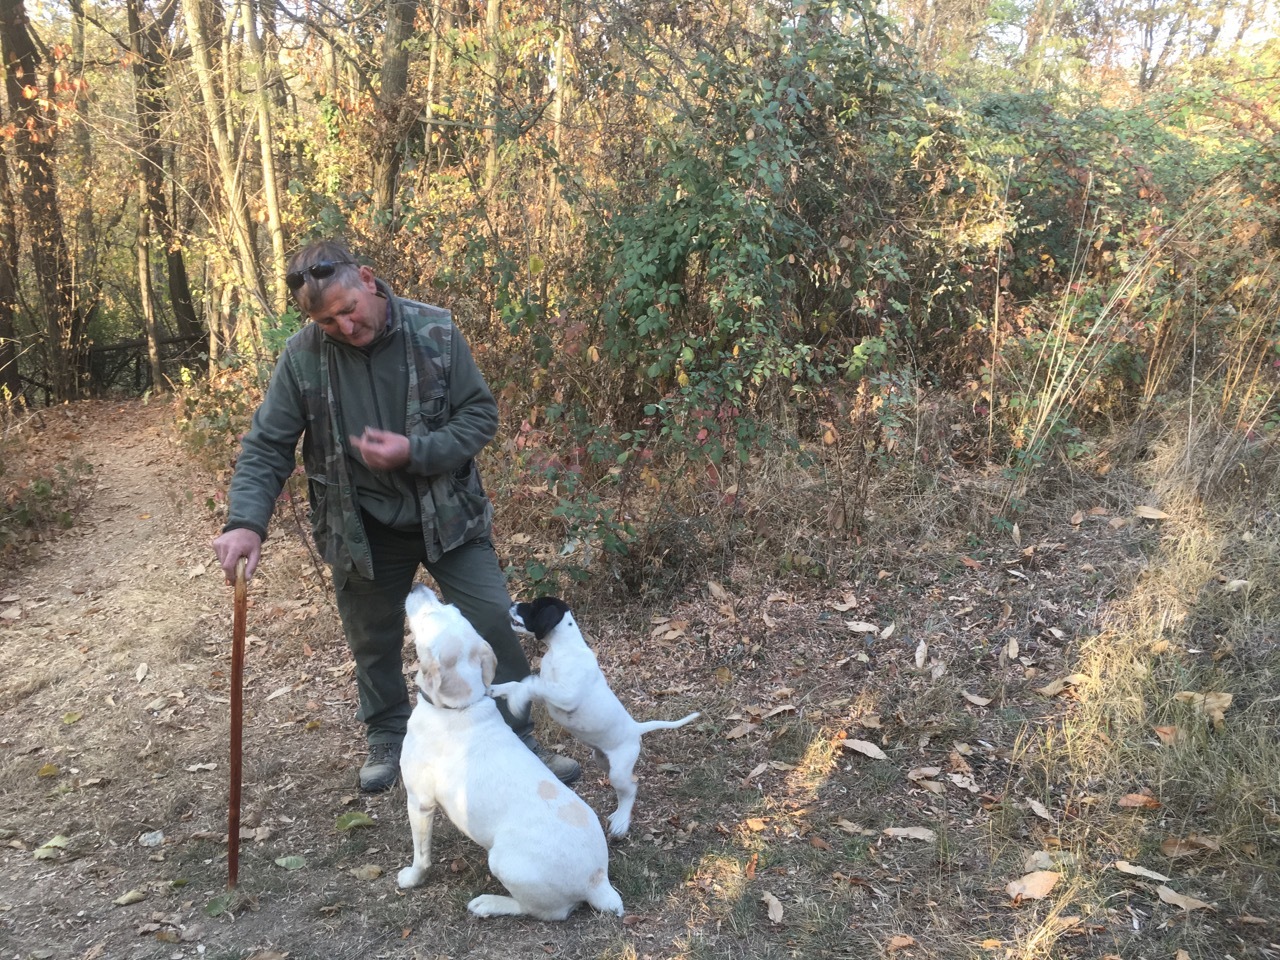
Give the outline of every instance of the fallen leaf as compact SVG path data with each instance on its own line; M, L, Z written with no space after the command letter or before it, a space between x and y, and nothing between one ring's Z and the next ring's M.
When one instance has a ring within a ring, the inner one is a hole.
M1216 852L1220 850L1220 843L1216 838L1193 834L1183 838L1168 838L1162 841L1160 849L1163 854L1172 859L1196 855L1208 852Z
M709 591L713 597L719 600L724 600L728 599L728 595L723 586L715 580L708 580L707 585Z
M1047 697L1052 697L1058 695L1066 689L1082 683L1088 679L1087 675L1080 673L1075 673L1066 677L1058 679L1042 687L1034 688L1035 692Z
M892 622L887 626L877 635L880 640L886 640L890 638L894 635L896 628L896 622Z
M1073 526L1079 526L1082 522L1084 518L1084 515L1082 511L1077 511L1070 517L1070 524Z
M1043 819L1052 823L1054 819L1044 804L1031 798L1027 798L1026 803L1033 813Z
M1052 855L1048 851L1035 851L1026 858L1023 865L1024 872L1027 872L1052 870L1056 865Z
M1152 728L1162 743L1167 746L1173 746L1179 740L1179 732L1177 726L1156 726Z
M1117 860L1114 865L1117 870L1123 873L1162 882L1169 882L1171 878L1137 865L1132 864L1124 860Z
M915 939L908 935L894 935L888 942L886 948L889 953L916 945Z
M1108 521L1108 525L1110 528L1118 530L1126 526L1128 522L1125 518L1117 516Z
M1235 593L1240 591L1249 586L1249 581L1242 579L1233 579L1223 585L1223 591L1227 593Z
M64 725L72 725L78 722L83 716L81 712L72 711L63 714L61 719Z
M1121 797L1118 802L1118 807L1129 809L1157 809L1162 805L1157 798L1148 794L1136 793L1131 793Z
M766 906L769 919L772 923L778 924L782 922L784 914L783 906L776 896L771 893L766 891L761 895L761 900Z
M1189 911L1199 909L1213 909L1209 903L1187 896L1178 893L1167 886L1161 885L1157 890L1158 896L1164 902L1179 907L1184 910Z
M845 626L851 631L857 633L868 634L879 633L880 627L876 624L864 621L845 621Z
M858 739L847 739L841 741L844 748L861 753L873 759L882 760L887 760L889 759L882 749L876 745L867 741Z
M286 870L293 871L300 869L306 866L306 859L301 856L294 855L276 858L274 862Z
M762 832L766 827L766 820L762 818L749 818L745 821L745 825L753 832Z
M185 767L184 770L188 772L211 771L217 769L217 764L214 762L207 762L205 763L196 763Z
M46 763L37 770L37 778L46 778L56 776L60 773L58 765L51 763Z
M927 641L921 640L916 648L914 658L917 669L922 669L927 661L928 651Z
M1163 511L1153 507L1145 505L1140 505L1134 508L1134 515L1145 519L1158 520L1168 519L1169 515Z
M1191 691L1183 691L1175 694L1174 699L1179 702L1187 703L1206 715L1213 724L1215 729L1221 731L1225 722L1224 711L1231 706L1233 694L1222 692L1215 692L1199 693Z
M933 830L923 827L888 827L883 830L883 834L890 837L904 839L914 839L926 841L932 841L936 839L936 834Z
M876 831L863 827L844 818L839 818L836 822L837 828L846 833L862 836L876 836Z
M1025 899L1042 899L1051 891L1060 878L1061 874L1047 870L1038 870L1027 874L1020 878L1007 884L1006 890L1010 897L1016 900Z
M1005 654L1010 661L1017 660L1019 652L1019 644L1017 638L1010 638L1005 647Z
M960 557L961 562L967 567L971 569L982 569L984 565L982 562L964 555Z
M335 829L340 832L347 832L354 829L375 826L375 821L365 813L360 811L349 811L336 818Z
M909 780L917 781L929 778L935 777L941 772L941 768L937 766L924 766L909 770L906 775Z
M815 836L810 839L810 845L817 849L830 852L834 849L831 844L823 838Z
M146 899L146 892L136 888L130 890L119 897L112 901L114 905L121 906L125 906L137 903Z
M978 706L987 706L992 702L991 698L984 697L966 692L962 692L962 696L971 703Z
M381 876L384 870L379 866L374 864L366 864L353 868L349 872L357 879L365 881L371 881Z
M731 740L739 738L745 735L755 729L756 724L748 721L744 721L724 734L725 739Z
M149 667L147 663L143 662L136 668L135 675L136 682L142 682L147 676L149 671Z

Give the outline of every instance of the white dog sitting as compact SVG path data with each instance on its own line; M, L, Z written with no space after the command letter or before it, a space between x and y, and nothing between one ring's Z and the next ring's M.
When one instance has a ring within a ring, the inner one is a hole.
M419 696L410 718L400 760L415 851L412 865L398 872L400 888L419 886L428 872L434 812L438 805L461 831L488 851L488 868L512 896L478 895L467 906L477 916L529 915L544 920L563 920L583 901L599 910L621 916L625 908L608 878L608 845L598 819L585 802L561 783L504 722L494 701L485 695L496 668L496 656L455 606L442 604L429 589L419 583L411 592L405 605L419 658Z
M532 634L547 645L539 673L517 681L492 686L491 695L506 697L511 711L519 715L527 710L530 700L543 701L551 717L575 737L592 747L598 760L607 761L608 775L617 797L618 807L609 817L609 833L617 838L628 831L637 788L632 774L639 755L642 734L659 729L673 729L689 723L700 715L697 711L677 721L636 722L609 687L567 604L558 598L546 597L527 603L516 603L511 609L513 627L525 634Z

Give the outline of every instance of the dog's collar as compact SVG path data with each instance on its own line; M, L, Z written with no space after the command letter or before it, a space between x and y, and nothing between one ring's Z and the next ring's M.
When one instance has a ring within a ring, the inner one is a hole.
M442 706L436 703L429 692L421 682L420 680L415 680L415 684L422 698L427 702L437 709L445 709L459 711L469 709L479 703L488 698L487 693L479 699L463 707L450 707Z

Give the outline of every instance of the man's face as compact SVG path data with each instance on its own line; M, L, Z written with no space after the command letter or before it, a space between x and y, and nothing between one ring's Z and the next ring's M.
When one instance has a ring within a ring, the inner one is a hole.
M377 294L372 269L361 266L357 278L348 274L339 282L332 283L320 292L308 316L332 339L357 347L367 346L382 332L387 322L387 301Z

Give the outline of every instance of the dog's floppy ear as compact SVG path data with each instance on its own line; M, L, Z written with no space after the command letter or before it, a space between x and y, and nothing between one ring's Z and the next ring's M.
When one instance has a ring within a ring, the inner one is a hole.
M495 653L489 645L485 643L479 653L480 659L481 673L486 691L492 684L496 673L497 659Z

